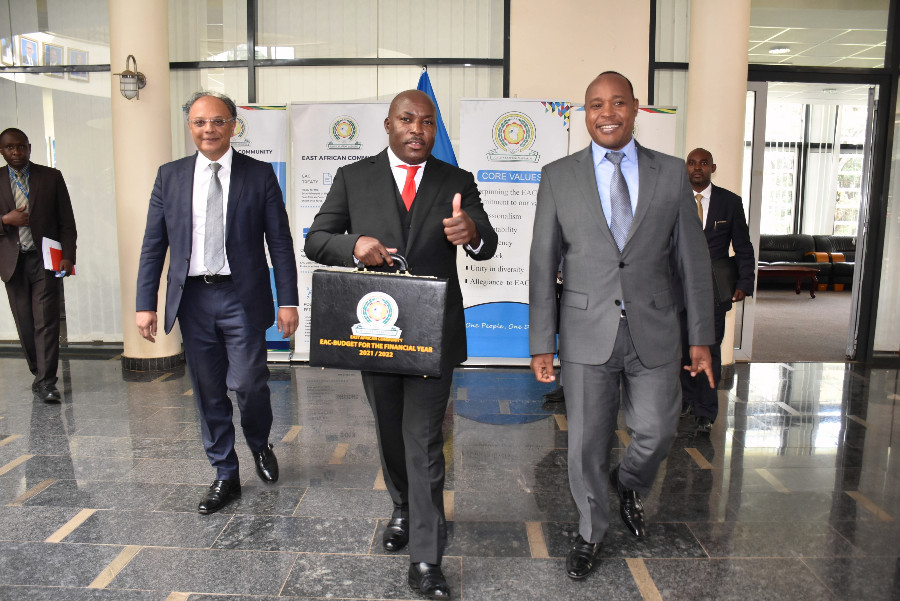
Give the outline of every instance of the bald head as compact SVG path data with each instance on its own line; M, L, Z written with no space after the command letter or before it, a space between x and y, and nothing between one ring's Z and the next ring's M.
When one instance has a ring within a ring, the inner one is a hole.
M397 95L390 105L389 114L384 123L385 130L389 137L389 145L393 153L401 160L408 164L419 164L427 160L434 145L436 133L436 111L433 103L426 93L416 90L407 90Z

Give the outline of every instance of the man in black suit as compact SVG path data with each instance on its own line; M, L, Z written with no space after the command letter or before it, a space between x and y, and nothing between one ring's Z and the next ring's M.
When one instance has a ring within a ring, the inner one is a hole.
M185 105L191 134L200 153L161 166L152 192L137 279L136 324L142 337L154 343L157 330L157 292L168 249L170 257L166 291L165 331L169 333L178 317L195 397L201 416L202 441L217 476L197 507L201 515L216 512L241 493L238 459L234 446L233 408L227 390L235 390L244 436L253 455L258 475L267 484L278 480L278 463L268 439L273 418L268 383L265 331L276 320L265 246L272 260L278 302L277 324L285 339L294 333L299 323L297 276L292 239L282 194L272 166L232 150L230 142L237 114L235 105L229 97L200 92Z
M56 386L59 354L60 308L60 277L67 277L72 274L75 262L77 232L72 205L61 171L30 162L31 145L25 133L15 128L9 128L0 133L0 153L7 162L5 184L0 184L0 215L2 222L0 229L0 277L5 283L11 309L29 369L35 377L31 387L35 396L48 403L59 403L62 397ZM59 242L63 250L58 272L45 269L42 254L42 241L45 237Z
M394 265L389 253L398 252L406 257L410 273L449 279L449 286L442 346L443 375L437 379L362 371L363 386L374 413L385 482L394 504L393 516L383 536L385 551L399 551L409 543L411 563L407 581L413 589L432 599L449 598L449 589L440 567L447 538L443 502L444 468L442 423L448 402L453 366L467 359L463 302L457 274L457 247L461 245L473 260L491 259L497 247L497 236L484 210L472 174L431 157L436 131L436 109L427 95L412 89L394 97L384 124L390 146L377 155L340 168L328 194L307 235L304 251L311 260L330 265L352 266L358 262L369 266Z
M755 274L755 257L741 198L728 190L711 184L711 175L717 170L711 152L702 148L697 148L689 153L686 162L689 178L698 206L698 210L712 261L728 257L730 246L734 249L734 260L738 269L738 277L736 289L730 301L715 305L715 342L710 348L716 387L721 377L721 345L725 329L725 315L731 308L733 302L739 302L753 293ZM682 372L682 415L687 416L692 412L695 416L697 432L708 435L718 415L718 390L708 387L705 379L692 377L689 372ZM689 356L683 353L683 363L690 364Z

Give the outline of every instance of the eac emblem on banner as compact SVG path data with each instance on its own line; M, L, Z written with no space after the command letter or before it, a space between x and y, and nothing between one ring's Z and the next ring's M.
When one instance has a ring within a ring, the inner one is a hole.
M448 283L446 279L365 271L342 271L318 269L312 275L311 321L309 365L313 366L437 377L441 375L442 341Z

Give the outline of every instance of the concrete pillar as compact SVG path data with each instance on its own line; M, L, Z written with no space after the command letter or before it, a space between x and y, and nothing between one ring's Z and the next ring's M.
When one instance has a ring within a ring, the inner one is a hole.
M713 154L717 169L712 182L737 193L741 190L748 59L747 54L749 35L751 0L691 0L688 87L684 157L693 148L704 147ZM725 337L722 343L722 364L734 363L734 311L727 315Z
M134 319L137 268L149 200L158 167L172 158L168 20L168 0L109 0L110 61L112 73L123 72L128 54L135 57L138 70L146 76L147 84L139 93L139 99L127 100L119 92L119 77L111 77L111 103L121 295L124 364L127 370L165 369L183 361L180 332L176 329L167 337L162 328L165 293L165 277L162 278L159 296L159 330L155 345L146 341L138 334Z

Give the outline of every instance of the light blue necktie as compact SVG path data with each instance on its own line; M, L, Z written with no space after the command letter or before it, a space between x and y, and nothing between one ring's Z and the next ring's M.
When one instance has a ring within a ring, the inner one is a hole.
M223 201L223 189L217 174L221 166L220 164L213 162L210 166L212 173L209 186L207 201L206 224L204 239L204 263L210 274L216 274L223 268L225 260L224 247L224 224Z
M610 199L611 211L610 228L619 250L623 250L631 224L633 216L629 192L621 167L621 162L625 156L623 152L611 151L604 156L614 165L614 172L610 181Z

